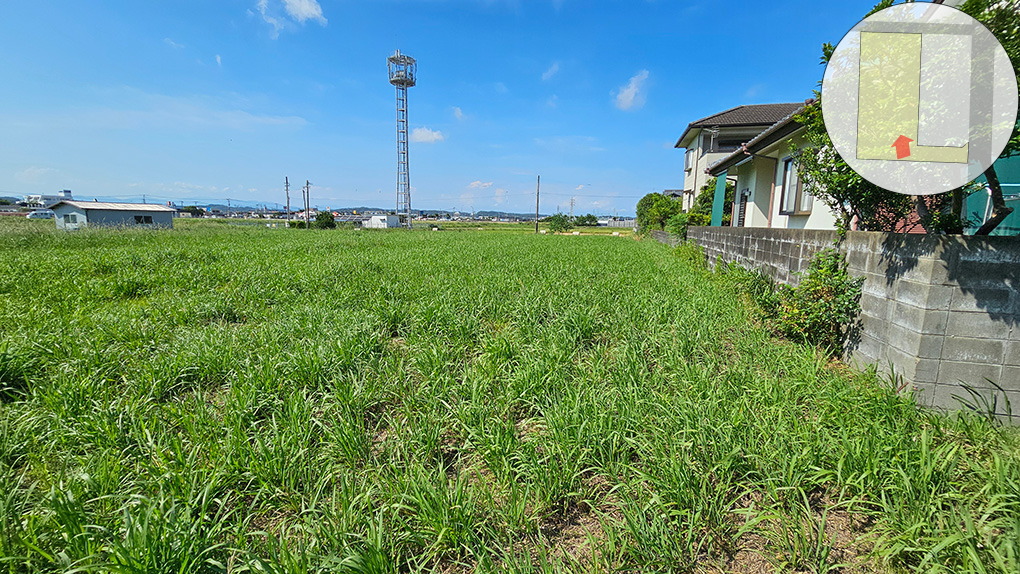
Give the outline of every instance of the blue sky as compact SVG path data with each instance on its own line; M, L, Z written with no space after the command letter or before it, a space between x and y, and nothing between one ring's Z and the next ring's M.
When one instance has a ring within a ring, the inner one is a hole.
M535 175L542 174L542 212L567 211L574 196L576 213L631 214L640 195L681 186L682 152L672 147L688 122L737 105L805 100L821 77L820 44L837 42L871 7L875 0L692 0L272 0L56 1L8 0L0 11L0 196L72 190L77 198L194 202L283 203L283 179L312 182L312 203L322 207L395 205L394 88L387 83L385 58L397 48L419 60L419 84L410 90L412 208L421 209L529 211L534 210Z

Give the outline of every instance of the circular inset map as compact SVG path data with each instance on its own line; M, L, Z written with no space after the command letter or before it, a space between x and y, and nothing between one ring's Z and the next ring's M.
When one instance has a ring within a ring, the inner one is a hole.
M855 26L838 44L825 70L822 87L822 110L826 129L840 156L861 176L882 188L910 195L927 195L945 192L964 185L981 175L998 157L1009 140L1017 119L1018 96L1016 72L1000 43L981 23L959 10L939 4L913 3L894 6L873 14Z

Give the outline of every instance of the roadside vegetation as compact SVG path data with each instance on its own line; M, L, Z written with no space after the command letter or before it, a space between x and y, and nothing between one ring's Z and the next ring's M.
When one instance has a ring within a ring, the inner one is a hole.
M0 234L0 567L8 572L780 572L1017 572L1020 568L1020 457L1016 432L977 414L948 417L919 409L894 381L854 372L808 345L777 340L764 325L744 276L707 270L698 252L624 238L471 232L294 230L200 224L166 231L91 231L59 233L26 227Z

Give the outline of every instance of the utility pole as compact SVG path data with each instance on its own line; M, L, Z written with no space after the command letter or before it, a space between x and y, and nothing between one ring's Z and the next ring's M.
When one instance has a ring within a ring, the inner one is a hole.
M310 201L310 182L306 179L306 183L303 189L304 193L304 198L305 212L304 216L307 229L310 229L309 217Z
M287 224L288 228L291 220L290 204L289 189L289 177L285 177L285 183L286 205L286 209L287 213L286 214Z
M227 216L229 219L231 212L231 199L229 198L227 198L228 205L228 209Z
M537 235L539 232L539 212L540 190L540 175L538 175L536 185L536 201L535 224L535 231Z

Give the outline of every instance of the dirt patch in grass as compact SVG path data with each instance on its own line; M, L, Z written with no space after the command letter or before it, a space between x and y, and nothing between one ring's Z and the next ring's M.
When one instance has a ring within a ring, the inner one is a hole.
M599 518L585 502L575 504L571 504L563 510L545 517L539 525L539 533L546 541L552 557L570 559L584 566L592 564L597 551L592 545L598 545L598 541L606 538ZM531 549L533 557L537 557L537 548Z
M535 564L543 554L548 559L571 563L586 569L593 568L600 550L607 538L601 516L609 516L617 520L624 519L619 510L619 501L616 497L609 479L600 475L593 475L583 481L590 495L587 499L569 503L542 518L538 525L538 537L529 537L514 549L528 552Z
M871 517L848 509L823 493L814 493L807 498L811 509L810 519L816 524L820 523L824 514L824 543L832 547L827 562L832 565L846 565L834 568L829 572L847 574L860 574L884 571L870 555L872 548L867 536L874 525ZM783 543L783 528L778 518L767 518L737 539L734 552L720 561L719 565L709 571L713 573L758 574L769 574L802 570L791 570L788 565L788 546ZM750 518L770 511L761 493L751 492L737 504L746 511L739 514L738 527L744 525ZM788 529L790 519L786 517Z
M547 427L545 421L540 418L529 418L518 421L515 425L518 436L522 442L526 442L538 438L546 431Z

